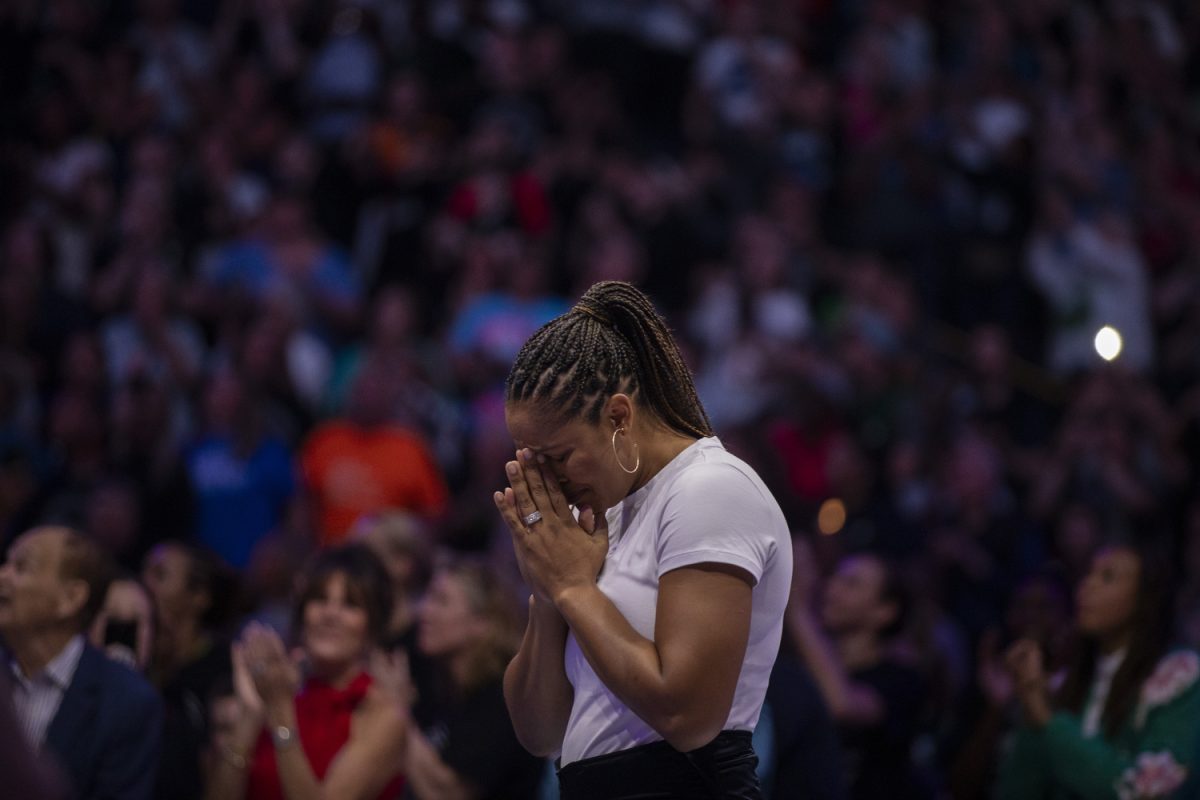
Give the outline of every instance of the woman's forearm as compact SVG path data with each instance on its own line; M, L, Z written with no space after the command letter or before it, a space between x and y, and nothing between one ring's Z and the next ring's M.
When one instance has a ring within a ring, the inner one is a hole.
M785 615L786 624L800 654L822 696L828 709L835 719L843 715L849 691L847 677L832 648L818 628L817 623L808 609L789 607Z
M566 677L563 660L568 627L555 609L530 597L529 620L520 649L507 668L504 677L504 694L517 738L525 749L536 755L548 756L558 751L563 741L573 701L573 691Z
M1039 730L1045 727L1052 717L1052 710L1044 685L1030 687L1018 687L1018 698L1024 720L1033 728Z
M241 800L245 797L247 774L261 729L261 717L243 709L241 721L230 742L217 744L207 774L205 800Z
M661 578L653 641L636 631L613 602L595 585L581 585L561 591L554 601L600 681L634 712L679 751L688 751L706 744L719 733L728 718L748 639L751 595L749 583L739 576L721 569L675 569Z
M789 607L785 616L785 623L834 720L854 724L870 724L878 720L882 713L881 704L873 691L860 688L851 680L828 640L820 630L817 622L806 607Z
M678 705L669 697L660 659L653 642L640 635L630 624L607 596L594 585L571 590L556 599L557 605L572 630L583 653L601 681L642 719L667 739L666 732L672 728L671 720Z
M230 752L215 754L215 760L207 775L205 795L205 800L242 800L245 796L247 771L250 753L244 754Z
M405 774L410 790L420 800L469 800L475 794L471 787L452 769L444 763L436 750L416 725L412 724L409 729L405 762Z
M282 726L291 731L291 739L285 746L276 745L275 754L277 769L284 795L287 800L323 800L324 796L321 785L312 770L299 740L297 722L293 700L267 709L267 726L272 730Z

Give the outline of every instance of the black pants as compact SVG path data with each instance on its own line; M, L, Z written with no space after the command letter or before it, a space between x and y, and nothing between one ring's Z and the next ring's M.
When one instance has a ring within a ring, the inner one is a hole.
M572 763L558 770L561 800L761 800L762 796L756 772L757 758L751 744L751 733L747 731L724 731L708 744L689 753L681 753L662 741Z

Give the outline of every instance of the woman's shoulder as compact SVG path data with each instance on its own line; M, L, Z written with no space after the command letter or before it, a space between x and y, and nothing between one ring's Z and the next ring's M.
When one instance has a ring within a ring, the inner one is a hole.
M397 698L388 681L379 679L369 671L365 670L354 679L353 683L360 697L359 705L372 707L389 705Z
M680 504L700 510L705 514L720 514L726 511L731 514L744 515L756 508L763 512L774 512L778 510L778 504L755 470L743 460L728 451L713 438L699 441L702 448L669 477L662 487L664 501L669 505Z
M684 453L678 468L672 471L669 481L674 491L689 491L708 492L721 487L757 485L760 481L756 472L748 463L729 451L714 436L699 440Z
M1168 704L1187 693L1200 683L1200 654L1190 649L1178 649L1170 652L1161 659L1149 677L1143 684L1141 694L1141 702L1147 709Z
M378 682L371 679L364 688L361 698L353 712L358 724L365 725L377 731L383 728L403 728L408 716L404 705L396 695Z

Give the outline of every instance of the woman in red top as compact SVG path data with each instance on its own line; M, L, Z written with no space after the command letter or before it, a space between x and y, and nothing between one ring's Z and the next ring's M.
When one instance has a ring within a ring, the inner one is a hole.
M369 652L384 633L391 613L387 575L373 554L359 545L323 551L306 572L307 580L293 608L293 629L297 632L307 673L305 679L275 632L256 624L249 625L233 649L234 684L240 711L236 727L210 773L207 796L212 799L279 800L397 798L404 782L397 769L404 753L407 715L393 696L374 684L365 667Z

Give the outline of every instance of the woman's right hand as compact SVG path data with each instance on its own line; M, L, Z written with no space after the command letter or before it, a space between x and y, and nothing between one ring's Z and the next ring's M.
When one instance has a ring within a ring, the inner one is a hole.
M1035 640L1024 638L1014 643L1008 650L1005 657L1006 666L1013 679L1016 695L1019 701L1026 720L1037 729L1043 726L1050 720L1051 711L1041 648Z
M571 587L594 584L603 566L608 549L608 532L603 515L584 508L577 521L555 478L546 474L530 449L518 452L518 459L505 465L511 488L495 493L494 500L512 535L516 555L522 576L540 601L553 604L560 592ZM535 510L541 516L532 525L526 526L523 519Z
M977 679L981 691L992 708L1004 708L1014 697L1014 680L1000 655L1000 632L993 629L986 632L981 638L977 654Z
M268 714L291 706L301 685L300 661L304 658L302 649L289 655L280 637L272 628L252 621L244 630L238 642L255 695Z
M1018 693L1043 690L1045 686L1045 678L1041 650L1036 641L1024 637L1011 645L1005 655L1005 664L1014 681Z
M243 644L239 641L232 644L233 680L235 695L247 714L260 719L263 715L265 706L262 699L254 685L254 681L248 666Z

